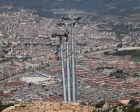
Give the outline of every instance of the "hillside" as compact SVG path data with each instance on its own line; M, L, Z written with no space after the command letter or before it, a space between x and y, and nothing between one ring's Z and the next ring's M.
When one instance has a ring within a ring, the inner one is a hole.
M13 105L15 106L9 106L11 107L7 108L1 112L140 112L140 108L133 106L132 107L132 103L133 105L137 104L132 100L131 101L131 105L130 103L126 105L127 104L120 104L120 103L117 105L111 105L110 106L109 101L108 99L108 103L102 102L99 103L95 105L95 107L90 103L86 105L85 103L70 103L54 102L50 102L34 101L30 101L19 104ZM113 102L111 103L113 104Z
M62 8L71 9L84 10L89 12L93 12L93 11L100 15L111 15L126 16L130 16L139 15L140 9L140 5L139 7L140 1L138 0L86 0L88 1L84 0L0 0L0 6L2 6L9 5L13 7L11 10L15 10L18 8L30 9L35 10L35 12L42 16L48 16L52 15L52 12L48 11L51 9L57 9Z
M94 107L81 105L78 103L74 103L68 104L64 103L48 102L44 102L36 101L34 102L29 102L18 104L14 106L12 106L4 110L3 112L92 112L94 109Z

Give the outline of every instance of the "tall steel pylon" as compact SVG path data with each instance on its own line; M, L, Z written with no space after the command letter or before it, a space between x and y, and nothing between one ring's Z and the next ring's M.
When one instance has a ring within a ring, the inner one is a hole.
M66 44L66 56L67 60L66 58L67 62L67 92L68 98L68 102L71 102L71 83L70 70L70 63L69 50L69 43L67 39Z
M72 83L72 102L76 102L77 93L76 86L76 75L75 68L76 70L75 65L75 52L74 45L75 41L74 34L73 30L75 23L81 19L82 18L75 15L72 14L68 15L68 17L63 17L62 20L64 20L64 24L68 27L69 25L71 28L71 35L70 33L71 37L71 72L72 78L69 79L72 79L71 83ZM69 99L69 95L71 98L70 94L71 96L71 93L68 93L68 97ZM65 22L65 21L69 21L70 22Z
M66 37L66 41L68 37L68 34L64 32L62 33L63 32L58 32L53 34L52 33L52 37L59 37L60 41L60 50L61 64L62 74L62 78L63 92L63 97L65 104L67 101L67 94L66 81L65 71L64 66L64 61L63 52L63 48L62 41L63 37Z
M75 41L73 28L74 28L75 23L81 19L82 18L71 14L67 17L64 17L62 18L63 22L57 24L57 26L66 26L66 35L67 33L68 34L68 29L69 31L68 27L70 26L70 38L69 40L68 35L67 36L66 41L66 57L67 65L66 63L67 68L67 83L65 82L65 83L63 82L65 81L66 81L66 80L64 76L64 63L62 63L63 67L62 65L62 72L63 84L64 84L67 84L67 87L66 85L63 85L63 89L64 99L65 103L67 99L68 104L70 102L76 102L77 93L76 88L76 80L75 65L75 54L74 45ZM69 53L69 43L71 43L71 50ZM60 43L60 47L62 44L63 43ZM71 71L70 69L70 65L71 64ZM70 59L71 59L71 63L70 63ZM62 60L62 55L61 58Z
M71 102L71 95L72 97L71 91L71 86L72 88L71 84L71 80L70 69L70 59L69 46L69 40L70 39L66 38L66 60L67 74L67 96L68 100L67 101L68 103ZM62 23L58 23L57 26L66 26L66 32L68 32L68 27L69 23L67 22L63 23L65 22L60 22Z
M76 102L76 96L77 96L76 92L77 94L76 89L76 79L75 66L75 55L74 44L75 40L73 34L73 28L74 24L73 26L74 22L73 24L73 18L71 18L71 55L72 69L72 98L73 102Z

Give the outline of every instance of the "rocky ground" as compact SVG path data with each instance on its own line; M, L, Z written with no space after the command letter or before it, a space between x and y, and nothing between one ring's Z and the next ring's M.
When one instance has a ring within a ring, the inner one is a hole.
M59 103L53 102L49 102L33 101L29 101L31 102L26 102L12 106L2 111L3 112L93 112L94 108L94 107L89 106L81 105L78 103L70 103L70 104L58 102Z

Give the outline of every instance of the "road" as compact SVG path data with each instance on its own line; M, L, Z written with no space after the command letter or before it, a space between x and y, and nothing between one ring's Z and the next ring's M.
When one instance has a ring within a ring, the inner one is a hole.
M24 72L26 73L20 73L11 77L11 81L12 80L20 77L23 76L30 74L29 72ZM6 78L6 79L0 81L0 83L7 82L10 80L10 78Z
M88 54L88 55L91 54L93 55L100 54L104 53L106 51L113 50L113 48L109 49L102 50L94 51ZM118 51L129 50L136 50L140 49L140 47L126 47L124 48L118 48Z
M140 49L140 47L126 47L124 48L119 48L118 51L129 50L133 50Z

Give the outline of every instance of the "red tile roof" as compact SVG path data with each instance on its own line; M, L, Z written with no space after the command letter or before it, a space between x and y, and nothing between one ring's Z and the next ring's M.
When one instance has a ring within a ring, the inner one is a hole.
M8 82L6 86L7 87L23 87L25 85L21 82Z

